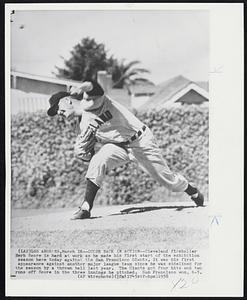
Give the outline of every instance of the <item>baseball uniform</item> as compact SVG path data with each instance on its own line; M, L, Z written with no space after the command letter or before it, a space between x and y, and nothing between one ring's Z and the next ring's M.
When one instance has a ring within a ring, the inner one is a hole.
M97 130L96 135L97 141L103 144L102 148L92 157L85 177L100 187L107 171L131 161L135 162L145 171L161 184L165 186L170 190L177 192L185 191L188 185L188 182L182 175L172 172L169 168L163 157L155 139L150 129L126 108L106 95L103 95L103 103L101 107L95 110L87 111L83 111L80 126L81 130L91 126Z
M150 129L126 108L106 95L100 85L96 82L87 82L83 83L81 87L73 92L68 93L64 92L59 92L51 96L49 100L50 106L47 113L50 117L59 114L68 117L75 112L80 118L80 133L75 144L75 152L80 158L89 162L88 170L86 174L87 182L84 199L78 211L73 215L72 220L90 218L94 200L97 192L101 186L107 171L131 161L138 165L162 185L174 192L184 192L190 196L197 206L203 206L204 200L204 196L197 188L192 185L180 174L171 171L163 157L155 139ZM103 145L99 151L95 154L94 147L95 139ZM74 102L66 97L75 95L79 100L83 96L82 102ZM87 151L87 146L91 149Z

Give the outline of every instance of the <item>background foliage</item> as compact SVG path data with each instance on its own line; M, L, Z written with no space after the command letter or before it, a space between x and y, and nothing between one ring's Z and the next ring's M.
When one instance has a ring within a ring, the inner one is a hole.
M127 62L123 59L119 60L108 53L104 44L102 43L98 43L94 38L86 37L76 44L70 52L70 57L67 59L60 57L63 61L63 67L55 66L57 72L52 72L59 78L65 78L79 81L90 80L96 80L98 71L106 70L110 74L112 75L113 87L118 88L126 88L130 92L130 86L142 82L152 83L142 75L149 72L146 68L137 67L141 62L137 60L129 62Z
M50 119L44 111L33 114L19 114L12 117L11 130L11 156L12 206L18 208L59 207L70 207L79 205L84 194L85 182L84 176L87 168L87 164L74 157L73 146L77 133L77 121L75 120L69 122L58 116ZM139 116L151 129L156 137L169 166L176 172L180 172L190 180L198 184L202 191L207 195L208 183L208 109L191 105L178 108L168 108L160 112L145 113ZM162 187L132 163L115 169L107 174L104 184L97 196L96 203L105 204L114 204L135 203L147 200L154 201L170 201L172 196L166 189ZM176 201L181 196L176 194Z

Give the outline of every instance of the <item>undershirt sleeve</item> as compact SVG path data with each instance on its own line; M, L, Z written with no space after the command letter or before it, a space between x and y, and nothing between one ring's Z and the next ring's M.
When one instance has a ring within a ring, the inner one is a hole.
M86 93L90 96L100 96L104 95L104 91L102 87L95 81L91 81L91 82L93 85L93 89L90 91Z

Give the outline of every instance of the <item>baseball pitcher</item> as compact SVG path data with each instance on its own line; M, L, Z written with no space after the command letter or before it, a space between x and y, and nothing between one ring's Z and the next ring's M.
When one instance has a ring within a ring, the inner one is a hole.
M68 92L59 92L51 96L49 100L50 107L47 112L49 116L61 115L69 119L75 116L80 116L80 133L76 139L75 148L75 154L82 160L89 162L88 169L86 175L87 183L84 198L78 211L73 215L72 219L81 219L90 218L94 200L98 190L101 186L107 171L131 161L137 163L141 168L152 176L157 181L168 189L175 192L184 192L188 194L197 206L203 206L204 198L201 192L184 178L181 174L175 173L171 171L163 157L155 139L150 129L126 108L106 95L103 89L97 82L91 81L86 81L78 88L73 88ZM96 141L103 145L96 154L94 149Z

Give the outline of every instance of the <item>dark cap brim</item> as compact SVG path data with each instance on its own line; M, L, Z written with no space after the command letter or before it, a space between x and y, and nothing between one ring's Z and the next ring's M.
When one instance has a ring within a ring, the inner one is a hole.
M58 109L58 105L56 104L54 105L48 109L47 114L50 116L55 116L57 113Z
M67 92L63 91L56 93L51 96L49 100L50 106L51 107L47 110L47 114L50 116L54 116L56 115L59 108L58 104L60 100L61 99L65 97L71 95Z

